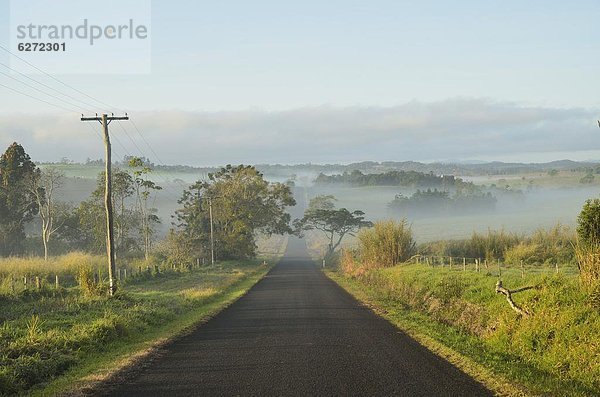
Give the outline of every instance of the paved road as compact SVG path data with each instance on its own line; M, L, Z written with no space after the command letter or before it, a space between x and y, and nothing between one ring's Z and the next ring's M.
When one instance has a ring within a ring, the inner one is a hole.
M276 267L244 297L192 333L167 347L166 352L148 367L111 391L111 395L134 396L166 395L170 396L211 395L322 395L483 396L492 394L482 386L446 361L439 358L362 305L326 277L310 262L302 240L291 238L286 255Z

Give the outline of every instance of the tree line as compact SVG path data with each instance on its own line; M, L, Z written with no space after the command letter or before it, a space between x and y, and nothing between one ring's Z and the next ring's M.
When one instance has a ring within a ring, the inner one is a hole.
M153 252L163 253L166 259L188 263L208 256L211 249L211 218L214 248L220 259L253 257L256 253L256 235L261 234L280 234L291 233L291 219L285 208L296 205L289 185L267 182L261 173L251 166L227 166L209 175L208 181L198 181L184 190L178 202L180 208L175 211L170 231L164 239L157 241L156 228L162 222L152 204L155 194L163 188L152 180L153 167L145 158L129 157L125 166L112 170L112 197L116 256L143 255L147 260ZM57 193L63 186L65 175L53 167L38 168L20 144L13 143L0 158L0 256L13 256L27 254L28 243L35 241L43 245L45 258L49 256L49 248L55 248L54 254L75 250L99 253L106 249L106 223L103 200L104 190L104 172L98 175L96 186L89 198L77 204L57 200ZM36 237L26 236L25 229L35 221L40 227Z
M315 180L315 183L319 185L331 185L340 184L354 186L391 186L414 187L423 187L460 188L473 185L471 182L466 182L452 175L436 175L432 172L426 173L415 171L389 171L382 173L376 173L364 174L359 170L355 170L351 172L344 172L343 174L327 175L320 173Z
M421 190L417 189L415 193L410 196L399 194L388 205L390 211L401 214L414 216L425 215L451 215L477 211L487 211L492 210L496 207L497 199L490 192L457 190L453 195L449 191L433 189Z

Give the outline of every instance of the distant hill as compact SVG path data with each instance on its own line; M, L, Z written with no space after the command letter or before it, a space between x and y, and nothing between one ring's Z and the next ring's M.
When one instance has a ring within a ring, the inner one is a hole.
M452 163L440 162L426 163L411 161L386 161L382 162L366 161L347 164L314 164L310 163L289 165L285 164L256 164L257 169L267 176L286 177L308 173L316 175L322 173L326 175L348 173L356 170L365 173L382 173L392 171L413 171L438 175L474 176L481 175L510 175L537 172L544 172L554 169L559 171L568 170L582 170L600 167L600 162L580 162L565 159L543 163L520 163L488 162L484 163L474 162ZM154 165L157 170L165 172L192 173L200 173L205 174L217 171L220 167L199 167L184 165ZM100 167L100 160L85 164L60 164L63 166ZM116 165L125 167L125 164L116 163ZM57 165L61 163L53 163Z

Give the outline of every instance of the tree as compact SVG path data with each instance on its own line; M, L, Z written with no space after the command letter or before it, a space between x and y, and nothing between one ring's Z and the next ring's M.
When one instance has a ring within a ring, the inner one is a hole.
M206 244L209 240L210 227L208 199L213 201L213 218L216 250L221 258L245 258L254 256L256 247L255 238L257 233L270 234L283 234L291 232L289 215L285 209L296 204L289 186L281 183L270 183L263 179L263 175L251 166L228 166L217 172L209 175L209 181L199 181L185 191L180 202L183 206L177 213L178 225L187 235L191 236L206 249Z
M37 168L25 151L23 147L15 142L6 151L0 158L0 256L14 255L22 253L25 238L24 225L31 220L38 212L38 206L35 198L26 187L26 182L35 175Z
M59 220L66 220L66 217L59 215L67 209L67 207L55 202L54 194L62 185L65 175L59 170L55 168L49 168L43 171L36 170L29 178L27 186L30 192L35 199L39 212L39 216L41 223L41 234L44 250L44 260L48 261L48 245L50 240L53 235L62 225Z
M591 199L586 201L577 219L578 223L577 230L578 236L581 242L588 246L598 244L600 244L600 199Z
M127 199L135 193L133 177L128 172L116 169L112 174L113 209L114 213L115 237L115 251L118 253L128 251L134 244L134 240L130 237L131 231L137 224L137 220L132 210L127 205ZM102 180L99 180L99 184L97 188L97 193L100 200L103 200L104 190L104 175L102 172Z
M175 211L175 218L178 220L172 224L181 231L176 234L184 236L183 238L171 241L181 241L185 240L189 242L188 251L198 258L206 255L210 248L210 223L208 209L208 202L202 196L203 192L207 185L202 181L197 181L186 190L184 190L181 199L177 202L183 206Z
M315 230L320 230L327 236L328 242L327 255L331 255L341 243L343 239L346 235L354 235L359 230L364 227L372 227L372 222L364 220L364 211L356 210L351 212L345 208L336 209L334 203L335 197L320 195L310 200L308 209L305 212L303 218L294 220L295 231L301 236L304 231Z
M112 195L114 215L115 235L115 250L118 255L136 248L135 236L131 232L139 226L139 215L128 204L128 200L134 193L134 185L133 178L127 171L117 169L112 172ZM104 172L99 172L96 188L89 199L80 203L75 212L80 224L79 231L80 240L90 251L101 252L106 248L106 221L104 203Z
M129 166L133 168L135 192L136 194L140 219L140 229L145 257L148 261L152 240L151 240L154 230L153 225L160 223L160 220L156 214L156 208L148 208L148 200L152 191L160 190L163 188L152 181L147 176L153 171L149 166L145 164L144 160L138 157L129 158Z

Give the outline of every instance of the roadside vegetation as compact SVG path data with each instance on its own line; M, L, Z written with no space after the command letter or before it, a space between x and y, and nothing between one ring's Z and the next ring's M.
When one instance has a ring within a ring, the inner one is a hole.
M169 269L161 268L137 275L120 284L120 290L115 297L108 299L94 279L82 280L77 287L56 289L45 284L41 289L22 289L13 293L0 294L0 394L17 394L43 388L60 375L66 375L75 381L100 370L95 364L102 362L110 368L107 358L119 360L136 351L151 346L153 340L172 336L217 311L241 295L267 272L270 266L258 260L220 262L217 266L188 269ZM71 388L73 384L59 380L54 387L58 389ZM123 354L115 357L113 352L120 349ZM51 393L51 389L46 389L43 393ZM80 370L87 366L87 372Z
M70 389L83 378L102 370L108 373L128 356L153 346L158 339L172 337L219 310L240 296L263 276L270 267L266 260L277 258L285 249L287 233L291 232L288 207L296 205L289 185L265 181L261 173L251 166L227 166L212 173L182 191L169 233L160 236L157 226L163 222L154 206L156 195L163 188L153 181L153 165L144 158L126 158L112 174L112 197L116 259L115 280L117 288L116 296L110 296L106 253L106 218L104 204L104 173L98 174L96 187L88 198L78 203L57 200L65 177L60 169L51 167L38 168L21 145L13 143L0 158L0 395L29 393L52 394Z
M473 235L471 239L459 241L441 241L417 246L407 221L377 222L372 229L364 229L358 235L356 248L342 250L337 265L327 274L357 297L370 303L386 317L435 351L451 360L498 392L505 394L579 395L590 396L600 394L600 309L600 247L595 236L600 230L600 200L590 200L580 215L577 234L561 225L526 236L497 231ZM527 262L531 268L543 268L549 263L562 263L559 272L523 272L522 262ZM448 260L450 256L477 258L478 267ZM482 265L484 258L504 263L501 271L495 267ZM439 255L447 260L431 261L427 255Z

